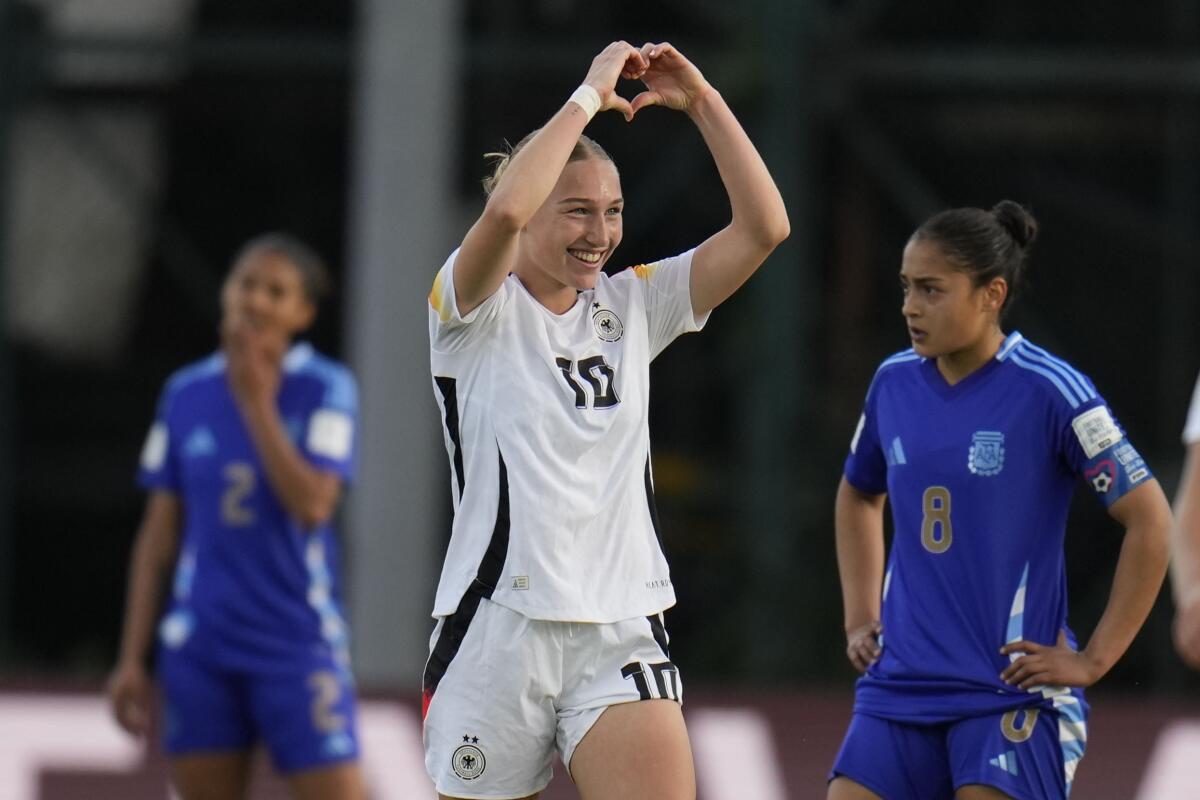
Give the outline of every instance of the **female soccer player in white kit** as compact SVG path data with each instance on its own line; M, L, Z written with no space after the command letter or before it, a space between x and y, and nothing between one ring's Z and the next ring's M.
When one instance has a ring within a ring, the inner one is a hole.
M685 57L669 44L612 43L596 57L583 83L553 117L498 164L485 210L438 273L429 299L432 375L453 476L454 525L433 611L437 621L423 682L426 764L442 798L535 798L549 781L556 747L584 798L694 798L693 760L679 704L681 683L668 654L661 612L676 602L654 512L648 435L649 362L679 334L701 328L711 310L732 294L790 232L785 207L766 166L724 100ZM728 192L733 221L693 250L608 277L601 270L621 241L623 200L617 169L604 151L581 132L597 110L619 110L628 120L651 104L686 112L701 131ZM619 78L640 79L647 89L628 102L614 88Z

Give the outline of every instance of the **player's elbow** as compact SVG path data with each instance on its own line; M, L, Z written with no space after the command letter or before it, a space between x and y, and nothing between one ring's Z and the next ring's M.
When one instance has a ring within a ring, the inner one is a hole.
M789 237L791 230L789 220L785 211L781 208L777 213L766 215L755 220L752 224L748 225L744 233L744 237L748 247L764 259Z
M514 234L520 231L528 221L525 214L523 214L517 202L499 194L494 194L489 199L481 216L481 221L488 227L498 232Z
M331 520L336 506L332 503L316 499L312 499L297 510L296 516L303 527L307 530L314 529L325 524Z
M1170 557L1170 537L1172 522L1172 517L1169 506L1164 498L1159 502L1146 503L1133 518L1129 520L1125 534L1134 538L1144 558L1157 566L1165 573Z
M308 531L324 525L332 519L336 511L338 500L338 492L324 482L318 489L307 496L300 502L294 510L294 514L303 527Z
M1152 533L1147 537L1150 541L1149 546L1157 557L1162 561L1164 568L1169 561L1170 555L1171 529L1173 522L1169 507L1164 503L1161 509L1156 512L1151 521L1147 522L1147 527Z
M763 227L763 239L768 245L770 250L773 250L785 241L790 235L791 231L789 219L785 210L781 208L778 213L772 216Z
M341 480L332 472L320 472L315 480L305 486L303 492L293 497L293 501L290 505L290 511L307 531L328 523L336 511L341 495Z

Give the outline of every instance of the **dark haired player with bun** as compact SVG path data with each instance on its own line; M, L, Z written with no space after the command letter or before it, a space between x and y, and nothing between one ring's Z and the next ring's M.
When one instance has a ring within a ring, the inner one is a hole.
M913 347L883 360L871 383L836 498L835 526L850 661L860 672L852 721L831 773L829 800L950 800L1065 798L1086 745L1087 706L1081 690L1102 677L1130 645L1158 594L1167 564L1170 509L1156 480L1086 375L1014 332L1006 334L1000 324L1021 279L1038 226L1027 210L1004 200L991 210L960 208L936 214L917 229L904 250L900 276L904 316ZM1083 648L1068 627L1063 543L1068 507L1079 475L1126 531L1107 608ZM885 568L883 511L890 500L895 533Z

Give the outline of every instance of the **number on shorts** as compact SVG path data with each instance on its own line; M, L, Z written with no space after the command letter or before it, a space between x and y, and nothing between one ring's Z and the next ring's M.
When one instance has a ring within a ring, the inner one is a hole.
M224 524L233 527L246 527L255 523L255 515L253 509L243 504L254 490L256 481L254 469L248 462L231 462L224 467L223 475L228 484L221 498L221 517Z
M924 491L923 501L922 543L926 550L937 555L945 552L951 547L953 536L951 518L951 494L947 488L940 486L931 486Z
M342 695L342 685L333 671L323 670L312 673L307 680L308 687L315 693L311 708L311 718L315 729L322 733L332 733L342 730L346 723L345 717L332 710Z
M1001 729L1004 736L1009 742L1020 743L1027 741L1033 733L1040 709L1033 709L1018 709L1005 713L1001 720ZM1023 710L1024 718L1020 727L1016 727L1016 718Z
M588 383L592 391L592 407L598 409L614 407L620 402L615 390L615 370L608 364L602 355L596 355L580 360L577 365L568 359L561 357L556 358L555 362L562 373L565 380L574 393L575 404L577 409L584 409L588 407L587 393L584 387L572 374L574 368L577 372L579 377Z
M653 663L634 661L622 667L621 673L624 678L633 680L641 700L660 699L679 700L679 686L678 671L675 665L669 661ZM657 695L652 692L649 674L653 676L654 686L657 691Z

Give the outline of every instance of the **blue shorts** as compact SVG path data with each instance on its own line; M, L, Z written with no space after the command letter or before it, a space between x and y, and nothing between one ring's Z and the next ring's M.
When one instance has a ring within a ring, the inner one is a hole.
M992 787L1017 800L1065 800L1086 742L1085 706L1070 703L1054 709L1032 707L1008 713L965 718L947 723L928 725L900 723L855 712L830 776L848 778L888 800L953 800L956 789L975 783Z
M260 674L218 668L167 648L159 649L158 676L164 693L164 741L166 752L172 756L193 755L205 752L249 749L258 741L265 743L279 772L287 773L329 766L358 758L355 690L349 671L332 663L307 663L286 671Z

